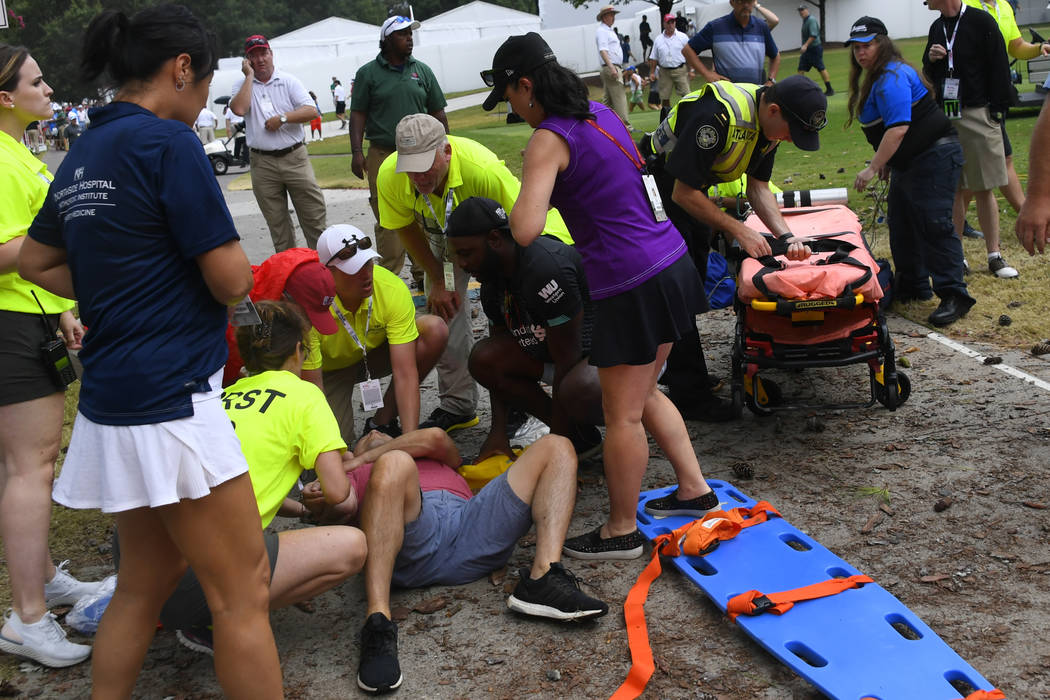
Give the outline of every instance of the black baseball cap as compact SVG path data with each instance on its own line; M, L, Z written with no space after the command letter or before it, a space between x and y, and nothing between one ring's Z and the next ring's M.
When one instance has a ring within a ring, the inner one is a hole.
M850 30L850 36L843 44L858 43L867 43L871 41L878 35L888 35L887 29L884 23L876 17L864 16L853 23Z
M538 33L530 32L526 34L511 36L498 48L493 58L492 69L481 71L481 77L485 84L493 89L482 105L485 111L491 111L499 102L503 101L506 87L517 79L542 65L556 60L554 53L546 42Z
M766 97L768 101L776 104L781 107L785 119L788 123L793 143L802 150L815 151L819 149L819 132L827 123L827 100L822 90L813 81L802 75L793 75L767 89Z
M485 197L470 197L459 204L449 216L445 236L450 237L475 236L488 234L493 229L510 230L508 214L499 202Z

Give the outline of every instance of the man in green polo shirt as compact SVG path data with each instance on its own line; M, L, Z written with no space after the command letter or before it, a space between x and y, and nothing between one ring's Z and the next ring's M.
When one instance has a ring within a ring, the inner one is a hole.
M413 43L412 31L420 27L420 23L409 18L396 16L387 19L381 27L380 52L374 60L361 66L356 74L350 105L350 135L352 155L351 168L356 177L368 179L370 193L369 202L376 220L375 235L381 265L397 275L404 263L405 251L396 234L380 227L376 196L376 175L380 165L395 149L394 130L401 119L408 114L425 113L432 115L442 123L446 132L448 128L445 112L446 100L438 81L428 66L412 57ZM369 141L367 158L363 149L363 138ZM420 281L423 275L413 273Z
M431 115L414 114L402 118L395 131L396 155L387 158L380 167L376 180L380 226L397 231L407 251L425 270L428 301L431 312L443 318L449 325L448 345L437 366L440 405L420 427L440 427L449 430L476 425L477 389L466 364L473 341L469 311L464 303L469 275L453 264L446 250L445 232L448 216L460 203L471 197L486 197L500 203L507 212L513 210L521 184L499 158L483 145L469 139L447 135L443 125ZM566 225L556 209L548 211L544 233L572 245Z

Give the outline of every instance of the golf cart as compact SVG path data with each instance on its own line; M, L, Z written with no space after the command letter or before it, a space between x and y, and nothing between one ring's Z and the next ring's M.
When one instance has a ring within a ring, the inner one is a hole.
M232 133L224 139L216 139L204 145L204 150L210 161L214 172L216 176L224 175L231 166L249 167L249 156L247 147L244 147L242 158L236 158L230 146L240 132L244 131L244 124L240 123L235 126Z

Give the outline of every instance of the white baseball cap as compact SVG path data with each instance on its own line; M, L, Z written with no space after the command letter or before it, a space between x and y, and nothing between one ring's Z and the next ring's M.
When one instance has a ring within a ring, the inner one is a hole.
M336 268L349 275L355 275L370 260L380 258L371 238L355 226L344 224L338 224L329 227L322 233L317 242L318 257L322 264Z
M416 30L421 26L419 22L408 17L400 16L391 16L385 20L381 27L381 41L393 33L407 28L412 30Z

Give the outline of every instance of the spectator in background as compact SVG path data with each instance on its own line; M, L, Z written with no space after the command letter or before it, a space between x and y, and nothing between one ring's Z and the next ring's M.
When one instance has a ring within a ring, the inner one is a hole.
M803 21L801 31L802 45L800 51L798 74L805 74L812 68L817 69L825 84L825 96L831 96L835 94L830 82L830 77L823 60L823 48L820 36L820 25L816 18L812 16L807 5L801 3L797 8Z
M604 102L612 108L625 124L629 124L626 96L624 92L621 66L624 60L622 45L618 35L612 28L618 10L611 5L604 5L597 14L598 27L596 31L596 41L601 69L600 76L604 93Z
M346 110L346 100L347 94L345 88L338 79L334 79L333 95L336 115L339 119L341 123L339 128L343 129L347 127ZM316 105L316 96L314 99Z
M305 145L302 125L316 118L316 108L303 84L294 76L275 67L269 43L263 35L249 36L245 43L246 58L242 61L243 81L233 85L230 108L246 120L247 144L252 154L250 167L253 193L267 223L276 253L296 246L295 234L287 204L290 195L308 247L314 248L326 222L325 200L314 174Z
M244 118L234 113L227 104L224 110L224 116L227 138L233 138L234 146L233 157L244 165L248 163L245 129L245 122Z
M1017 25L1013 8L1004 0L964 0L967 5L974 8L984 10L994 17L1005 42L1009 59L1028 60L1050 54L1050 43L1033 44L1024 40ZM1012 147L1005 125L1006 113L1000 124L1004 144L1008 181L1007 185L999 188L1000 193L1005 197L1015 212L1019 211L1024 201L1024 192L1013 164ZM964 220L963 235L980 239L984 234L975 230ZM968 209L973 193L964 192L964 211Z
M648 110L644 93L644 87L648 82L640 77L635 66L631 65L626 67L625 72L625 78L627 86L629 109L630 113L634 111L635 107L640 107L642 112Z
M780 63L780 52L771 35L771 29L779 23L779 19L770 11L762 7L754 0L730 0L731 13L713 20L703 27L690 41L683 54L690 66L700 73L707 82L726 80L736 83L762 84L776 79ZM707 68L700 60L697 54L709 48L712 52L714 68ZM764 20L752 16L755 9L761 14ZM764 69L766 58L770 59L768 73Z
M653 45L653 42L651 36L651 28L647 20L647 17L643 15L639 25L639 38L642 48L643 53L642 60L647 61L649 57L649 53Z
M960 184L953 209L953 221L957 234L961 235L965 213L965 190L975 194L979 222L984 233L988 268L999 279L1017 278L1018 271L1007 264L1000 251L999 211L993 190L1008 183L1004 143L1000 124L1011 102L1008 60L1003 39L994 18L985 12L966 11L969 6L959 0L928 0L928 8L941 14L931 25L923 60L923 72L935 88L938 102L958 131L965 158ZM947 48L949 41L953 47L950 53Z
M405 261L405 250L396 232L381 228L376 187L378 171L384 160L396 151L395 132L398 123L408 114L427 113L440 121L447 133L448 125L444 110L447 103L443 92L430 67L413 57L413 31L419 28L420 23L407 17L393 16L384 21L380 32L379 53L374 60L361 66L354 79L350 108L351 169L354 175L368 181L370 206L375 219L374 236L380 258L379 264L398 276ZM423 271L418 264L413 264L413 277L422 289ZM369 143L367 157L363 149L363 141L366 137Z
M634 63L635 58L630 48L630 41L628 35L620 33L618 29L614 29L621 42L622 60L623 69L626 71L628 66Z
M217 123L217 116L206 107L204 107L200 112L194 124L194 129L202 143L205 144L215 140L215 127Z
M675 21L675 25L676 31L682 32L688 36L688 20L683 16L680 10L676 12Z
M658 78L658 88L661 106L660 120L663 121L670 109L670 100L673 89L680 98L689 93L689 85L688 72L683 55L689 41L687 36L675 28L675 17L668 13L663 18L663 32L654 39L653 48L649 59L650 75Z

